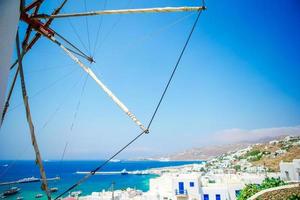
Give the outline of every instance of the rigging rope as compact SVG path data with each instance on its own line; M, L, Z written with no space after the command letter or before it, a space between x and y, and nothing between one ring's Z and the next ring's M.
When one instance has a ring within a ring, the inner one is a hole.
M92 57L94 57L96 50L97 45L98 47L99 34L102 26L103 20L103 16L101 16L100 19L97 31L95 44L94 47L92 55ZM105 0L104 3L103 10L105 10L107 5L107 0Z
M14 76L9 92L6 100L4 106L3 112L0 114L2 114L1 123L0 121L0 126L2 125L8 109L9 108L9 104L13 90L18 76L19 71L19 67L18 66Z
M75 49L76 51L70 49L68 48L69 51L71 51L76 54L86 59L91 62L93 61L91 57L87 55L78 48L73 44L70 42L64 37L56 32L55 31L55 35L56 35L68 44L73 48ZM77 51L78 51L79 52L75 52Z
M43 93L54 86L59 82L63 80L74 73L74 72L78 71L78 69L74 69L69 72L65 74L59 78L52 82L46 86L39 90L35 93L27 98L32 99L39 95ZM22 105L22 103L19 103L13 107L12 107L6 112L8 113L14 110Z
M148 131L150 127L151 126L153 121L162 102L168 89L181 60L184 53L192 35L194 31L200 16L202 12L202 9L199 9L198 14L195 20L191 30L186 41L177 61L174 67L170 77L165 87L157 105L147 127ZM69 188L56 197L55 200L59 199L61 197L79 185L95 174L95 173L101 169L106 165L119 154L143 135L144 135L146 131L143 131L124 146L103 163L82 178Z
M72 132L75 120L76 120L78 111L80 106L80 102L84 92L86 85L88 77L88 75L86 75L83 86L81 92L76 108L74 113L73 120L70 127L70 131ZM67 148L69 144L68 137L69 139L69 135L67 135L66 143L65 144L62 155L61 157L59 167L60 165L60 169L62 169L62 163L64 159Z
M86 15L85 19L87 31L88 45L89 49L89 53L91 56L91 50L90 41L90 37L89 28L88 19ZM86 13L87 11L87 7L86 0L84 0L84 5Z
M70 18L67 18L68 21L73 31L78 39L85 50L86 52L90 52L87 50L87 48L84 43L76 29L72 22Z
M72 89L76 87L76 86L80 81L82 76L80 76L80 79L73 84L70 88L69 90L68 88L68 92L62 99L62 100L55 110L44 123L44 124L41 129L40 127L37 132L37 133L41 134L41 133L46 127L54 117L61 108L66 102L66 100L71 93ZM15 165L18 160L22 160L24 156L27 152L28 151L30 146L26 146L24 149L17 154L16 159L15 159L8 164L9 165L5 170L0 173L0 179L5 176L8 171Z
M123 16L124 15L119 15L119 16L112 26L111 27L109 31L107 33L103 38L99 45L100 46L96 48L100 49L101 48L104 42L105 42L108 37L109 36L110 36L113 30L114 30L121 20ZM132 0L129 0L126 6L124 7L129 7L129 6L132 2Z

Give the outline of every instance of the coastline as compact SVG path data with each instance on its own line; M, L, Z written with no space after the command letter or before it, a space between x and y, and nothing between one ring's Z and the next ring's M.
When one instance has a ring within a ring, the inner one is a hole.
M146 193L149 189L149 185L150 179L154 179L160 176L164 171L171 171L182 168L185 166L191 166L192 162L166 161L162 162L158 161L142 161L122 160L118 162L111 162L108 167L102 170L106 172L113 171L120 171L125 168L129 171L145 171L149 170L149 174L132 175L110 174L99 175L93 176L90 180L76 188L75 190L81 190L83 195L89 195L94 192L109 191L111 186L112 182L116 182L115 189L124 191L128 188L133 188ZM54 196L58 194L62 191L67 188L83 176L85 174L76 174L77 171L88 171L102 161L64 161L61 165L59 161L48 160L45 164L47 171L47 176L50 177L59 175L61 177L61 181L53 181L49 182L50 187L56 187L60 189ZM38 168L35 166L34 161L30 161L25 161L4 161L0 161L0 174L6 172L1 177L1 182L13 180L13 181L28 177L38 177ZM22 196L26 199L32 199L37 193L43 193L40 189L40 183L28 183L26 184L17 184L16 186L21 188L21 191L18 195ZM11 187L8 186L6 187L0 187L0 191L2 192ZM12 198L6 198L9 200L16 199L17 195ZM195 161L195 163L199 163L199 161Z

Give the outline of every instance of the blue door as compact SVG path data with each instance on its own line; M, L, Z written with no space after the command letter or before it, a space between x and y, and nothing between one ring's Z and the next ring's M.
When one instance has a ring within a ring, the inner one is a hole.
M184 183L182 182L177 183L179 184L179 194L184 194Z
M221 198L220 194L216 194L216 200L221 200Z
M204 194L204 196L203 194L204 200L209 200L209 195L208 194Z

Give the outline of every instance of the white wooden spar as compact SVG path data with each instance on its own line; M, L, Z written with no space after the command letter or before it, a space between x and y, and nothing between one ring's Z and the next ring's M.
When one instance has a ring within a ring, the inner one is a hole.
M35 18L58 18L75 17L86 16L101 15L120 14L126 14L145 13L149 13L168 12L187 12L204 10L207 8L204 6L195 6L193 7L170 7L156 8L152 8L132 9L126 9L110 10L94 11L78 13L65 14L49 15L44 14L33 16Z
M2 114L4 106L5 95L6 89L9 73L10 63L17 30L18 26L19 19L20 13L20 0L0 0L0 9L1 13L0 22L0 40L1 38L0 47L0 123L2 120ZM0 125L1 128L1 122Z
M129 110L113 93L102 81L98 78L92 70L92 69L86 66L70 51L59 42L57 41L55 37L52 37L54 36L48 38L58 45L66 52L68 56L78 64L91 78L95 80L95 81L101 88L117 105L130 117L132 121L136 124L146 133L148 133L148 131L146 127L141 123L133 113L129 111Z

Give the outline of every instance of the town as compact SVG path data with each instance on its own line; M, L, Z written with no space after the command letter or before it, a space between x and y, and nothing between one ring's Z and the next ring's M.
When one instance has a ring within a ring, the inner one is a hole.
M284 191L285 196L291 193L300 196L300 154L291 155L294 151L299 152L300 148L300 137L287 136L279 140L274 140L264 144L255 144L246 148L224 154L200 164L194 164L177 167L170 167L148 170L147 173L154 173L159 175L159 177L150 179L150 188L148 192L144 192L130 188L123 190L94 192L90 195L82 197L69 197L65 200L77 199L84 200L119 200L123 199L142 200L233 200L248 199L248 195L246 198L241 197L243 191L247 186L260 185L271 185L267 182L276 183L266 188L266 192L257 190L260 195L267 195L267 200L274 190L268 191L274 187L279 186L279 189ZM284 160L285 156L291 159L289 163ZM268 161L278 160L277 165Z

